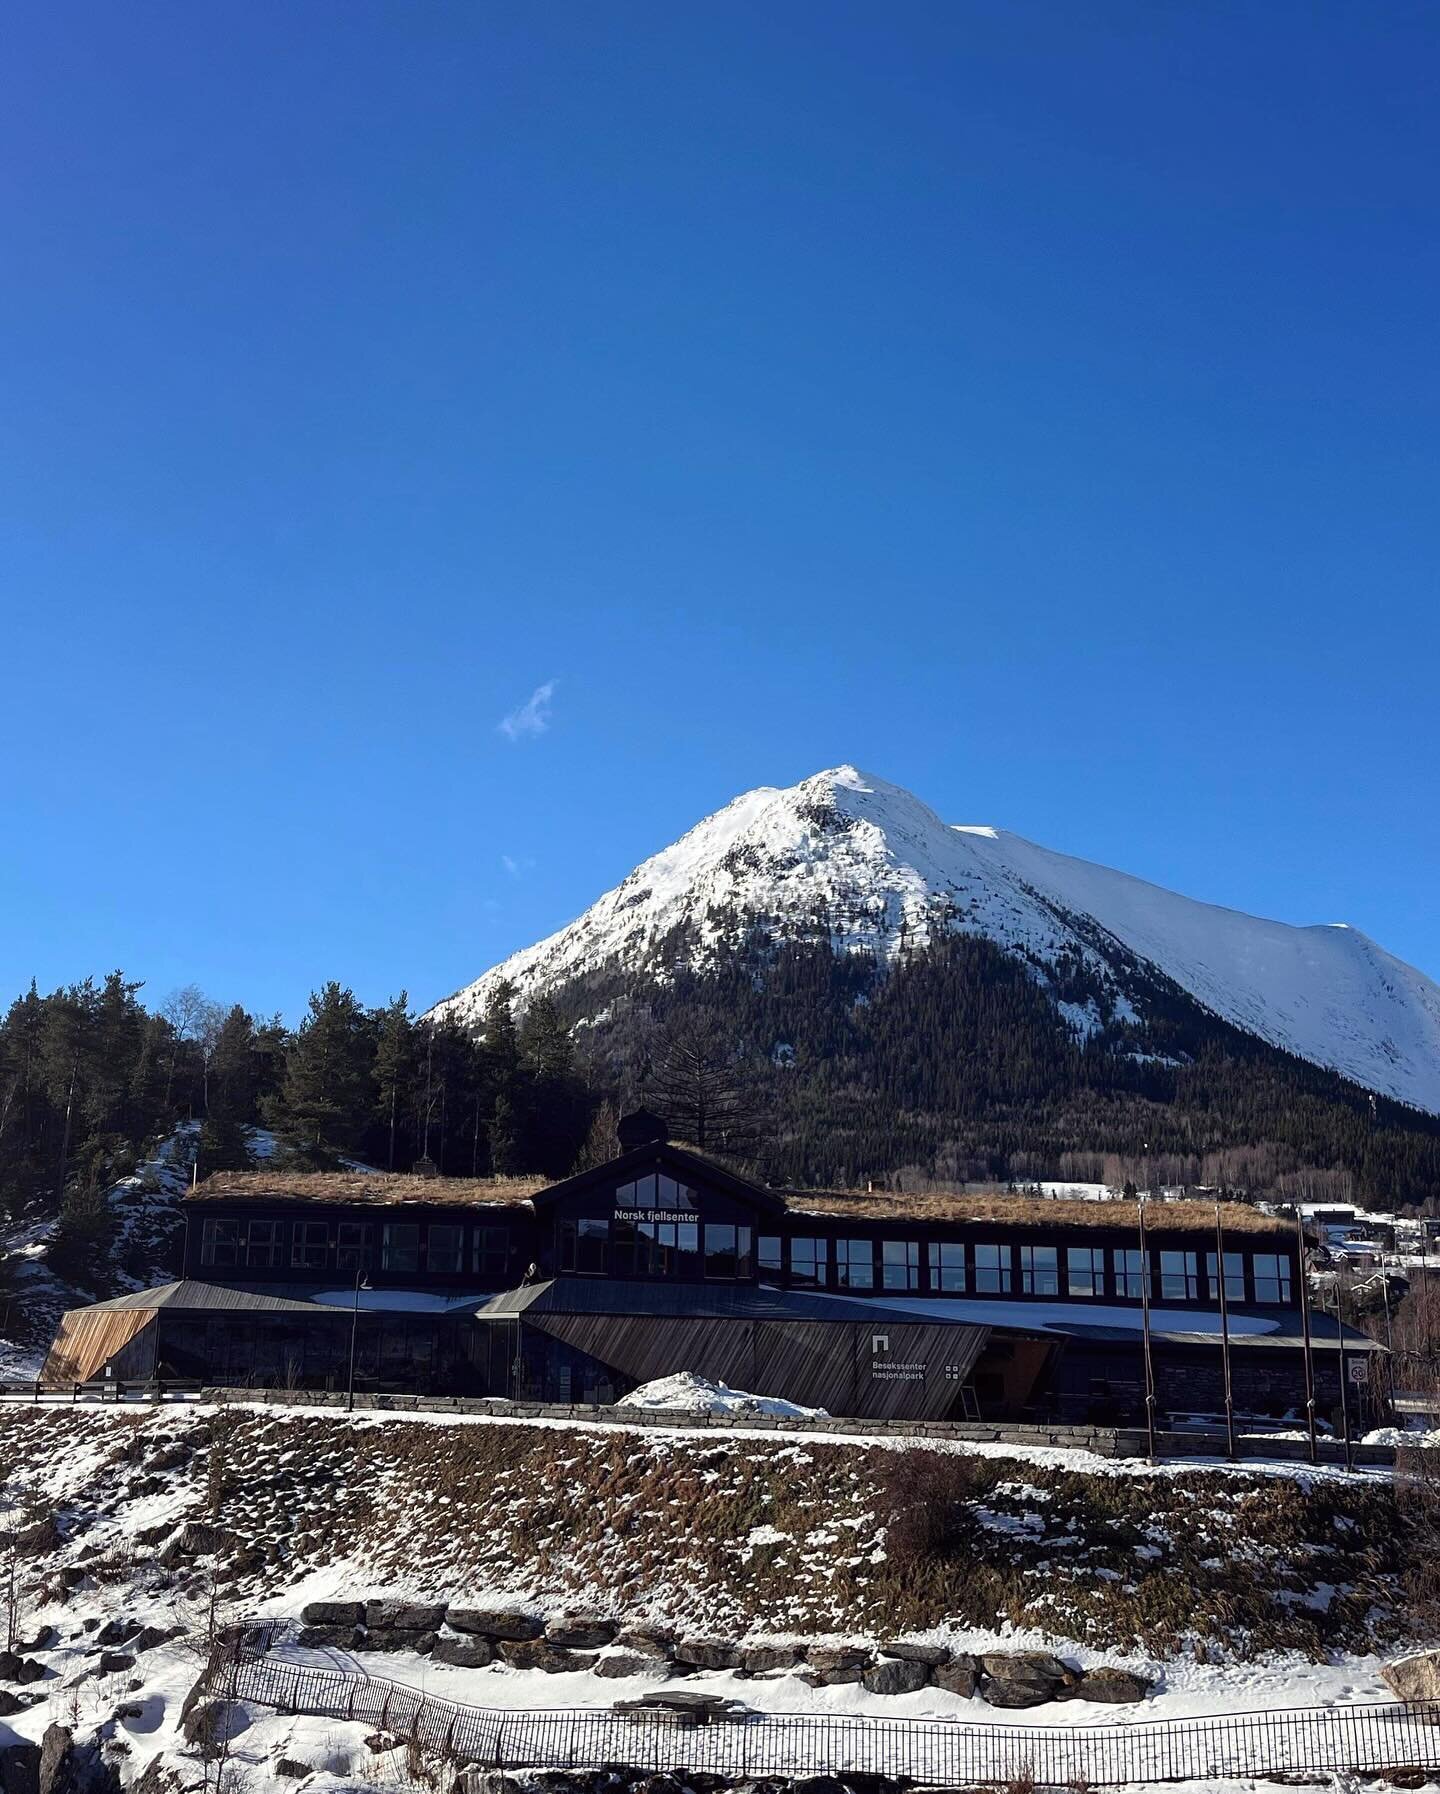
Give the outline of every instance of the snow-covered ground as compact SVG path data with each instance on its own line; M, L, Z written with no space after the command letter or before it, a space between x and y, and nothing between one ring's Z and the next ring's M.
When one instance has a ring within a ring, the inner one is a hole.
M54 1219L22 1221L0 1232L0 1260L11 1287L0 1340L0 1383L35 1379L63 1311L106 1296L147 1287L172 1275L173 1256L181 1226L179 1202L191 1181L199 1122L183 1122L158 1142L133 1173L111 1185L105 1194L112 1243L106 1255L106 1286L88 1289L64 1281L52 1271L47 1259L59 1225Z
M265 1536L270 1525L245 1504L290 1459L304 1497L282 1496L286 1537L299 1542L345 1492L322 1454L282 1443L305 1410L189 1404L163 1408L141 1404L83 1408L64 1419L62 1455L24 1465L24 1482L43 1482L46 1506L64 1519L68 1540L46 1568L48 1582L59 1564L93 1571L66 1597L27 1602L21 1632L54 1625L60 1640L43 1654L49 1674L34 1690L45 1698L5 1722L18 1734L38 1740L52 1719L127 1746L122 1774L133 1783L155 1757L181 1763L180 1705L199 1673L214 1581L204 1554L173 1569L158 1563L163 1540L187 1521L212 1519L214 1478L205 1458L211 1422L253 1413L271 1425L265 1443L236 1468L236 1489L218 1519L239 1538ZM685 1688L725 1695L762 1712L949 1719L979 1726L1063 1727L1144 1723L1224 1713L1354 1705L1388 1699L1374 1655L1337 1653L1320 1664L1290 1652L1213 1662L1183 1650L1164 1657L1084 1641L1061 1604L1052 1631L1032 1625L946 1623L905 1630L906 1637L963 1651L1057 1649L1082 1667L1121 1664L1155 1681L1155 1694L1141 1705L1118 1709L1080 1701L1006 1712L932 1687L902 1696L878 1697L857 1684L813 1688L791 1673L747 1678L716 1670L685 1678ZM326 1649L300 1658L378 1676L469 1705L507 1709L600 1708L656 1685L656 1672L613 1680L583 1669L553 1675L501 1665L462 1670L411 1652L354 1654ZM353 1787L382 1772L365 1740L372 1728L254 1710L232 1742L229 1788L272 1788L279 1757L319 1767L306 1787ZM332 1559L292 1571L279 1562L222 1596L219 1620L267 1614L293 1618L305 1602L367 1595L434 1596L426 1549L413 1549L413 1568L378 1577L342 1530ZM1050 1449L965 1446L840 1436L823 1442L823 1450L920 1449L1009 1461L1017 1476L1003 1484L1043 1529L1048 1493L1023 1472L1028 1464L1112 1476L1191 1477L1218 1467L1187 1462L1157 1469ZM635 1463L657 1462L671 1449L687 1453L712 1477L715 1446L726 1439L783 1457L789 1480L821 1443L808 1433L664 1430L651 1421L633 1432ZM441 1427L613 1437L614 1429L480 1416L376 1414L329 1418L344 1463L346 1437ZM122 1616L152 1627L181 1628L184 1635L138 1654L133 1668L101 1673L94 1644L97 1624ZM807 1632L777 1610L747 1631L749 1641L872 1642L889 1634L885 1615L858 1633ZM1246 1465L1225 1473L1250 1482L1276 1475L1298 1485L1331 1479L1352 1494L1366 1479L1287 1466ZM445 1583L449 1595L480 1607L533 1604L513 1584ZM592 1594L597 1612L646 1612L644 1584ZM469 1523L450 1495L419 1486L406 1497L453 1514L456 1529ZM979 1514L1000 1544L1019 1521L993 1510L994 1495ZM392 1525L404 1526L400 1487L386 1485L383 1505ZM477 1489L470 1494L487 1526L502 1524L501 1508ZM41 1426L26 1403L18 1405L14 1417ZM579 1462L574 1447L555 1454L561 1466Z
M833 943L889 957L946 929L980 934L1023 958L1042 978L1064 958L1083 964L1103 991L1112 1018L1135 1019L1124 984L1126 955L1134 955L1171 979L1209 1010L1260 1038L1400 1100L1440 1112L1440 986L1347 925L1295 926L1192 900L1130 875L1060 854L998 829L947 824L913 794L845 765L818 774L789 789L760 788L736 799L640 866L568 927L512 956L432 1011L473 1021L498 978L513 980L523 1001L607 965L630 971L647 968L656 942L684 929L700 963L740 939L756 919L778 936L809 934L820 908L834 918ZM1066 1012L1079 1034L1092 1034L1102 1019L1093 997Z
M105 1297L154 1286L177 1275L177 1250L183 1228L180 1201L191 1184L201 1122L183 1121L154 1145L133 1173L109 1186L104 1197L111 1217L103 1280L92 1287L65 1281L51 1269L48 1258L59 1225L55 1219L21 1221L0 1230L0 1267L10 1287L0 1299L0 1382L34 1381L64 1311ZM249 1151L263 1165L277 1150L276 1138L268 1129L247 1128Z

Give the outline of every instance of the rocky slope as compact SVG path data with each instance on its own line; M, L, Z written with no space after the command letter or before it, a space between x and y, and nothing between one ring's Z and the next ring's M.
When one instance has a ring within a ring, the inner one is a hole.
M306 1617L321 1630L294 1644L331 1668L364 1670L473 1705L508 1708L600 1706L681 1673L684 1685L772 1710L1004 1719L991 1700L1018 1651L1055 1651L1070 1680L1046 1690L1092 1721L1114 1714L1101 1666L1131 1671L1155 1691L1134 1713L1147 1715L1378 1696L1373 1649L1407 1635L1400 1599L1407 1541L1388 1480L1263 1468L1147 1467L1043 1449L938 1447L856 1438L625 1430L439 1416L384 1417L233 1407L46 1408L12 1403L0 1410L0 1480L17 1551L13 1657L0 1657L0 1731L37 1741L61 1723L126 1785L166 1791L201 1785L205 1739L183 1708L217 1629L243 1616ZM252 1711L238 1715L230 1788L274 1786L282 1759L352 1787L387 1744L365 1728ZM904 1642L929 1648L908 1659L884 1647Z

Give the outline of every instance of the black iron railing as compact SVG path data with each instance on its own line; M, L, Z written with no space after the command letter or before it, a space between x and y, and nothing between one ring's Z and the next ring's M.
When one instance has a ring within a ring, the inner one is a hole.
M1012 1783L1075 1787L1288 1775L1440 1770L1440 1704L1387 1703L1117 1724L975 1724L962 1720L764 1713L697 1723L691 1715L592 1709L494 1709L460 1704L400 1683L281 1655L272 1636L251 1629L241 1645L214 1660L211 1691L287 1712L350 1720L412 1740L435 1754L496 1769L565 1770L624 1765L646 1770L703 1773L731 1779L864 1772L948 1789Z

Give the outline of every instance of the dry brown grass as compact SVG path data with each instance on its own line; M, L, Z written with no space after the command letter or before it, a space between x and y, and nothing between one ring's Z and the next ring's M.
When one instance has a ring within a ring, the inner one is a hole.
M1095 1203L1074 1199L932 1191L916 1193L792 1189L778 1192L793 1218L813 1216L852 1221L968 1222L1022 1227L1101 1229L1134 1235L1138 1225L1138 1204L1122 1200ZM427 1178L403 1174L255 1171L214 1173L184 1199L189 1202L274 1200L367 1205L425 1204L534 1213L531 1198L551 1186L540 1178ZM1214 1203L1178 1200L1147 1204L1147 1225L1157 1235L1215 1236ZM1220 1205L1226 1233L1290 1238L1291 1224L1239 1203Z
M399 1419L237 1409L222 1416L146 1415L141 1464L191 1448L169 1473L183 1519L218 1524L228 1544L216 1570L229 1598L242 1605L329 1566L355 1594L391 1587L438 1599L507 1592L558 1610L579 1602L627 1618L650 1616L719 1633L889 1635L941 1625L991 1630L1002 1620L1100 1646L1172 1654L1200 1642L1223 1657L1286 1648L1317 1655L1332 1647L1365 1650L1406 1635L1401 1577L1405 1538L1389 1482L1208 1471L1113 1475L920 1447L900 1449L748 1435L731 1438L494 1423L439 1426ZM49 1577L88 1549L107 1575L134 1547L122 1527L137 1476L133 1435L65 1490L67 1545L43 1566ZM108 1421L93 1412L9 1409L0 1438L0 1470L80 1460L75 1449Z
M530 1209L529 1198L549 1185L542 1178L428 1178L409 1174L253 1171L213 1173L184 1199L189 1202L280 1199L327 1203L388 1205L405 1203Z
M944 1192L922 1193L788 1190L784 1194L787 1207L794 1217L805 1214L861 1221L898 1220L991 1223L1022 1227L1108 1229L1134 1234L1138 1227L1138 1203L1122 1200L1095 1202L1075 1199ZM1215 1211L1213 1202L1177 1200L1146 1204L1147 1230L1158 1236L1170 1234L1202 1235L1214 1241ZM1293 1236L1293 1225L1242 1204L1221 1203L1221 1218L1226 1234Z

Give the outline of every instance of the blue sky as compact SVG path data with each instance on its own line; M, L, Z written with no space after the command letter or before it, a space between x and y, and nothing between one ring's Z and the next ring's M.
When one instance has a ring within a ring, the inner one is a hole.
M156 997L182 981L292 1017L323 978L429 1002L570 917L642 858L737 792L848 760L915 790L951 820L994 823L1203 897L1295 921L1347 920L1440 975L1437 791L1440 27L1426 4L825 4L255 0L229 6L76 1L12 10L0 83L0 292L1 996L121 965Z

